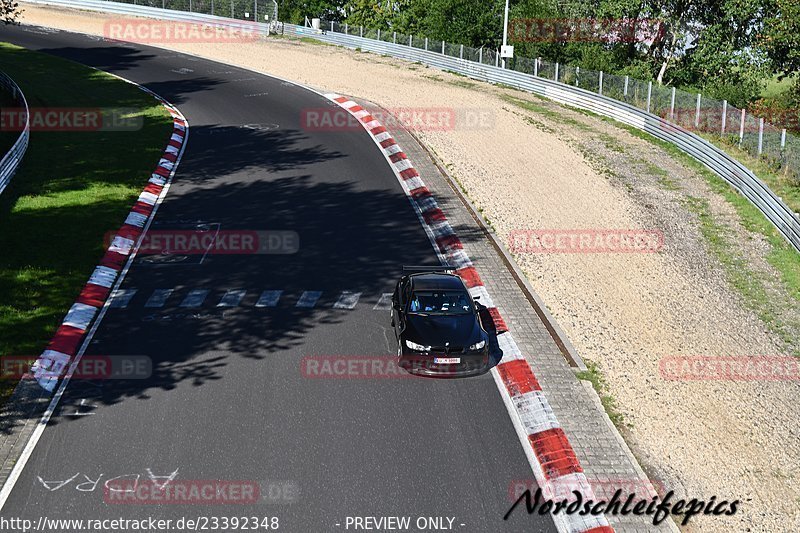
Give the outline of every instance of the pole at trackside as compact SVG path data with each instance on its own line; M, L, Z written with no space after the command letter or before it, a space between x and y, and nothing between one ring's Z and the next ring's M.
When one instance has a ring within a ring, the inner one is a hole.
M509 0L505 0L504 16L502 45L501 50L504 50L507 43L508 18L509 10ZM506 68L506 63L505 58L502 58L502 65L501 63L502 68Z

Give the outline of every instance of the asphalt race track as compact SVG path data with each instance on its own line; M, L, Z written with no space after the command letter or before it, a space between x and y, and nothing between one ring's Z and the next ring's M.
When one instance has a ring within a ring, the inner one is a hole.
M383 155L364 131L305 131L301 126L302 111L332 106L322 96L279 80L222 64L150 47L107 43L78 34L44 32L24 27L2 28L3 40L93 66L142 84L178 106L190 123L188 145L173 184L150 229L286 230L299 234L299 250L293 254L153 256L139 254L121 287L130 298L117 301L99 326L86 355L148 356L154 371L148 379L71 382L2 511L2 515L25 518L160 518L246 516L279 518L281 530L291 532L344 531L348 516L450 517L455 531L556 531L549 516L527 515L520 509L506 523L501 519L510 506L509 485L516 480L530 480L532 472L491 375L462 381L413 378L335 379L305 376L301 368L305 356L374 356L395 354L395 343L381 295L392 291L402 264L437 264L436 254ZM111 479L146 481L149 476L170 476L176 481L220 480L258 482L261 498L253 504L110 504L105 501L104 483ZM345 290L361 294L356 304L333 307Z

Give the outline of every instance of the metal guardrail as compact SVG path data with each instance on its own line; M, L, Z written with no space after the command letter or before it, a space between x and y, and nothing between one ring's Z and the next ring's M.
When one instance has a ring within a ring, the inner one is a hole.
M696 134L658 116L624 102L587 90L534 75L442 53L387 41L294 25L277 23L272 25L278 33L314 38L321 41L354 49L384 54L460 74L476 80L506 85L540 95L557 102L605 116L650 134L657 138L672 144L696 159L735 188L761 211L796 249L800 252L800 215L794 212L750 170L722 150ZM222 17L99 0L26 0L29 2L172 20L204 22L237 28L241 27L243 22ZM267 24L245 22L250 29L255 24L267 30Z
M4 191L20 164L28 146L30 130L30 115L28 105L23 93L14 81L4 73L0 71L0 87L12 93L15 99L21 104L20 109L24 109L24 116L25 124L21 133L13 145L0 161L0 195Z

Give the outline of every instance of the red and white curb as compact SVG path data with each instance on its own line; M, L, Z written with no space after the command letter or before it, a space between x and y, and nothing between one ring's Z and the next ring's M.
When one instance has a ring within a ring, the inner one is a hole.
M143 190L74 304L69 311L44 351L31 368L32 375L43 389L52 392L61 379L60 385L21 453L0 492L0 509L1 511L58 404L62 395L84 352L110 305L113 294L117 291L130 267L142 240L169 188L185 149L189 131L188 122L177 108L150 90L123 78L115 76L122 80L135 85L155 98L168 110L173 120L173 130L164 153Z
M591 487L569 442L528 363L518 347L458 237L417 171L389 132L366 110L348 98L333 93L324 95L357 118L383 152L414 208L440 258L444 263L454 266L458 275L463 279L473 296L480 296L481 303L487 308L482 316L483 322L494 328L503 357L501 362L492 373L522 443L536 479L545 498L557 500L574 498L573 490L581 491L584 502L595 498ZM573 533L614 533L604 515L592 516L567 515L561 513L552 516L559 531Z
M128 214L124 223L116 233L106 252L44 351L31 368L32 375L45 390L52 392L72 361L80 356L82 342L94 319L99 316L114 288L120 284L130 261L133 257L141 239L168 189L183 152L188 131L187 121L175 107L147 89L142 88L160 101L173 117L173 131L165 151L142 192Z

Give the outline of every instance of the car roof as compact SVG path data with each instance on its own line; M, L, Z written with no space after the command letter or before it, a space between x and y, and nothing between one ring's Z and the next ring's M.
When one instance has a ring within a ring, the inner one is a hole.
M421 273L419 274L414 274L410 276L413 281L413 289L418 290L465 290L463 282L459 276L451 274L435 273Z

